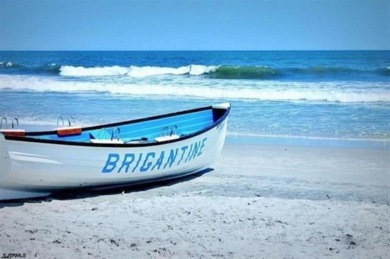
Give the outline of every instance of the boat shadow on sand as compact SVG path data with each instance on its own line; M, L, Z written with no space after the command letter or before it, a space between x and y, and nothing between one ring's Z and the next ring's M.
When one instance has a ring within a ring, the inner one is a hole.
M97 197L100 196L124 194L129 193L146 191L157 188L169 186L181 183L190 181L203 175L215 170L212 168L206 168L197 173L172 179L172 178L165 179L161 179L157 181L150 182L144 183L138 183L118 185L112 186L102 187L91 189L74 189L62 191L55 192L50 195L46 197L38 198L30 198L26 199L10 200L0 201L0 209L7 207L15 207L22 206L26 203L32 203L50 202L53 200L74 200Z

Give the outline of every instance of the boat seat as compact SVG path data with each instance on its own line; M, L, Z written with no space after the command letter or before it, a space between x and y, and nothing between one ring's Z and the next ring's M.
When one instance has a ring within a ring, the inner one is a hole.
M123 144L126 143L122 140L118 139L112 139L114 140L108 139L90 139L90 142L96 144Z
M91 143L100 144L124 144L125 142L123 140L119 139L99 139L95 137L92 133L89 133L90 141Z
M157 142L163 142L173 140L181 138L180 137L180 136L175 134L174 135L170 135L158 137L157 136L154 140Z
M130 139L125 141L126 144L144 144L149 143L151 142L147 139L149 138L143 137L142 138L136 139Z

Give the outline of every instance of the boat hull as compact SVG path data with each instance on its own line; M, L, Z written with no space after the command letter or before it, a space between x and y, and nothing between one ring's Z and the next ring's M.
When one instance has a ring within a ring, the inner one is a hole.
M71 189L111 186L149 182L192 174L198 172L212 164L220 154L224 144L227 128L227 117L216 126L202 133L190 138L163 144L131 147L119 145L115 147L107 146L70 145L24 141L7 139L0 133L0 151L1 155L0 178L0 200L16 199L45 196L57 191Z

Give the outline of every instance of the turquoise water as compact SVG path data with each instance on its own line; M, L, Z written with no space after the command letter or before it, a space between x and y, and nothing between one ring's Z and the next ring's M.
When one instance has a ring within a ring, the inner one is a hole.
M73 116L80 125L88 125L136 118L222 102L230 101L233 107L229 127L229 135L234 136L316 139L390 141L390 51L246 51L174 52L155 51L149 52L131 52L0 52L0 116L17 117L24 128L41 128L55 126L59 116Z

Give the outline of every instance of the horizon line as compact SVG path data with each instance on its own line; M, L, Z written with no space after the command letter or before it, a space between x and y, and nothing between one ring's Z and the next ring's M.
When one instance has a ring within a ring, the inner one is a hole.
M311 52L322 51L390 51L390 49L306 49L308 50L302 49L290 49L292 50L284 49L264 50L258 49L252 49L248 50L240 49L230 49L198 50L190 49L186 50L182 49L174 50L165 49L157 50L152 49L150 50L125 50L121 49L115 50L104 49L88 50L38 50L30 50L27 49L23 50L0 50L0 52L16 52L20 51L21 52L222 52L226 51L233 52L262 52L281 51L279 52L288 51L295 51L300 52L298 51L308 52L313 51Z

